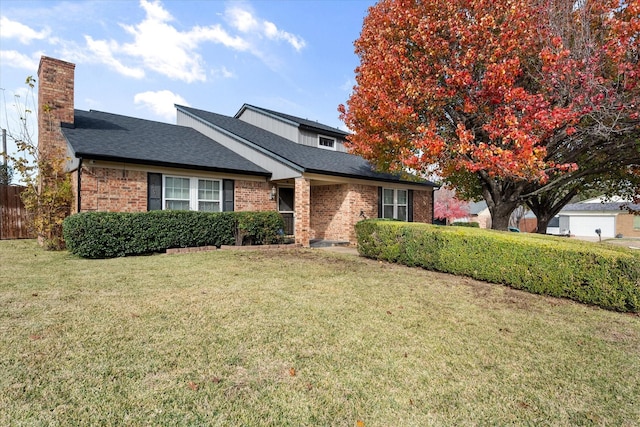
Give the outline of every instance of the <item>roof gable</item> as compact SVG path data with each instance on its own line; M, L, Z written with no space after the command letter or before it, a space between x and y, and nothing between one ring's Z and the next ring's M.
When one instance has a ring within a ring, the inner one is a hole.
M629 202L617 202L601 203L589 201L590 202L585 202L569 204L563 207L559 214L570 212L620 212L625 213L627 212L625 208L628 207L634 210L640 210L640 204L633 204Z
M143 164L254 175L269 176L269 172L195 130L187 127L113 114L104 112L75 110L75 121L72 127L63 127L62 131L76 157L90 158L98 160L121 161Z
M296 143L236 118L184 106L176 106L179 110L225 132L236 136L240 141L254 145L264 152L279 160L295 165L304 172L390 182L403 182L433 187L437 186L429 181L412 181L390 174L375 171L369 162L359 156L342 152L325 150Z
M252 110L294 126L320 134L337 137L344 140L350 134L338 128L323 124L312 120L306 119L272 110L263 108L248 104L244 104L234 117L239 119L243 112L248 109Z

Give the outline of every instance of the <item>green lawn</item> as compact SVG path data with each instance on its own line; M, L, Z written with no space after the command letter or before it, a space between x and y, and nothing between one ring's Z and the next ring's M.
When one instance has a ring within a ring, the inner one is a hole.
M268 251L224 251L97 260L82 260L67 253L42 252L33 241L0 241L0 425L268 425L279 426L578 425L635 426L640 422L640 316L608 311L457 277L316 250Z

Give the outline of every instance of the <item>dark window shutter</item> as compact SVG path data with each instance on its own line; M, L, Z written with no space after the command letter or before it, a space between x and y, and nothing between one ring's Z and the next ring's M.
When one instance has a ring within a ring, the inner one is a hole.
M222 210L226 212L230 211L234 211L234 180L226 179L223 182L223 208Z
M408 190L408 201L407 199L408 205L408 219L407 217L408 222L413 222L414 205L413 202L414 197L413 190Z
M162 174L158 173L148 173L148 202L147 207L149 211L154 210L162 210Z
M378 187L378 218L382 218L383 216L383 191L382 187Z

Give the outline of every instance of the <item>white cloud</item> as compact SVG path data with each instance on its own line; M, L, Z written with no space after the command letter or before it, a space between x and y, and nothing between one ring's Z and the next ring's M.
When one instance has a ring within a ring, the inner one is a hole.
M79 63L90 63L103 64L120 74L131 78L142 79L151 70L169 78L189 83L206 81L210 77L229 78L234 75L226 69L214 69L209 75L205 61L199 50L205 43L213 43L234 51L251 53L274 69L278 63L277 57L271 53L265 42L283 41L291 45L298 52L305 46L305 41L300 37L280 29L274 23L258 18L247 4L235 3L225 11L223 22L205 26L194 26L183 29L174 23L175 19L160 0L140 0L139 4L146 16L135 24L119 24L125 33L123 42L121 34L103 40L89 34L84 34L84 44L52 37L48 29L38 32L20 23L2 17L2 37L18 38L24 43L37 39L46 38L47 42L57 46L59 54L67 60ZM15 51L4 51L3 63L22 68L37 69L37 61Z
M122 75L139 79L143 78L145 75L144 69L137 67L129 67L125 65L119 60L114 57L114 52L118 52L119 48L117 42L113 41L95 40L89 36L85 36L85 40L88 48L93 54L91 58L93 62L103 63Z
M141 104L146 108L150 110L155 114L165 119L170 120L174 119L176 115L175 107L174 104L189 106L187 102L183 97L168 90L163 90L154 92L150 91L139 93L134 96L134 104Z
M39 63L39 58L42 54L39 52L30 57L14 50L2 50L0 53L0 62L4 65L9 66L14 68L25 69L30 71L37 70Z
M221 68L215 68L211 70L211 75L215 78L223 78L221 79L235 78L236 76L233 72L229 71L226 67L222 66Z
M128 43L120 44L114 41L96 41L87 36L87 47L98 57L121 73L129 76L140 77L139 68L124 67L121 62L115 60L116 55L125 55L140 60L145 67L173 79L190 82L207 80L202 57L197 51L200 44L204 42L212 42L239 51L247 50L250 46L240 37L229 34L218 24L206 27L198 26L194 27L188 31L180 31L169 23L174 19L159 1L152 2L147 0L141 0L140 4L146 13L145 19L136 25L122 25L123 29L133 37L133 41Z
M300 51L306 46L306 42L302 38L285 31L278 29L276 25L268 21L263 22L264 33L267 38L274 40L283 40L289 43L296 51Z
M41 40L47 38L51 32L47 27L41 31L37 31L21 23L13 21L3 16L0 19L0 29L1 27L0 36L2 38L15 38L24 44L28 44L33 40Z
M224 12L229 22L232 26L240 31L245 33L258 30L259 28L259 24L250 11L243 9L239 7L233 7L228 9Z
M280 29L273 23L269 21L257 18L247 5L229 7L225 12L225 16L228 23L234 28L243 33L255 36L259 38L264 37L270 40L282 40L287 42L297 51L302 50L306 45L305 39Z

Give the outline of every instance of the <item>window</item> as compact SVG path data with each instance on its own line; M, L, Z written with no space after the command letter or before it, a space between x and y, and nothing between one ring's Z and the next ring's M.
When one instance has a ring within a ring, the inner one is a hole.
M286 187L278 187L278 208L279 212L294 212L294 189Z
M634 215L633 220L633 226L634 230L636 230L640 229L640 216L636 215Z
M323 136L318 136L318 146L321 148L325 149L334 150L336 149L335 144L335 139Z
M204 179L179 177L164 176L164 209L171 210L193 210L213 212L221 212L221 181Z
M382 213L384 218L393 219L397 219L403 221L407 221L408 205L408 190L392 189L383 189Z

